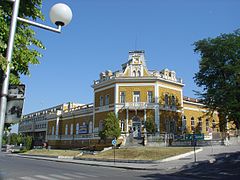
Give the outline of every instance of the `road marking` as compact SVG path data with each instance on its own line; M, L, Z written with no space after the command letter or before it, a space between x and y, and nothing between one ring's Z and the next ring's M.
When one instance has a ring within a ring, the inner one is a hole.
M19 177L20 179L27 180L38 180L36 178L24 176L25 177Z
M77 174L78 174L83 176L96 178L99 176L97 176L84 173L76 172L78 173L74 173Z
M79 178L77 179L82 178L86 178L86 176L77 175L73 174L66 173L62 174L68 176L75 178Z
M69 180L67 179L72 179L72 178L60 175L55 174L51 174L48 176L56 177L57 178L64 179Z
M35 177L47 180L58 180L58 179L45 176L41 175L34 175L34 177Z

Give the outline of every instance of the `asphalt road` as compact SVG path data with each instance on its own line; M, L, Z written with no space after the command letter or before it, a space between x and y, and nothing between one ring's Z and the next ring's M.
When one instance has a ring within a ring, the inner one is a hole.
M120 179L125 180L133 179L131 180L144 179L159 179L161 176L161 179L178 179L178 177L174 177L170 175L159 174L158 172L144 171L140 171L121 169L114 168L98 167L92 166L67 163L58 162L41 160L27 159L19 157L13 156L9 156L6 154L0 154L0 167L1 179L6 180L61 180L84 179L88 180L91 179L106 180L110 179L116 180Z
M187 165L182 169L169 171L170 170L147 171L141 170L132 170L94 166L76 164L50 161L30 159L20 158L22 157L10 156L0 152L0 179L7 180L59 180L84 179L115 180L122 179L120 180L143 179L147 180L168 179L236 179L240 179L240 152L239 152L219 153L215 155L214 154L216 161L212 162L206 161L200 161L196 164L192 163Z

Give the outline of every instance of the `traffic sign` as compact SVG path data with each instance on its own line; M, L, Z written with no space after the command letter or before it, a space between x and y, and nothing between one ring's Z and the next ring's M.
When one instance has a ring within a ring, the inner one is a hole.
M116 139L113 139L112 141L112 145L114 145L115 146L117 142Z

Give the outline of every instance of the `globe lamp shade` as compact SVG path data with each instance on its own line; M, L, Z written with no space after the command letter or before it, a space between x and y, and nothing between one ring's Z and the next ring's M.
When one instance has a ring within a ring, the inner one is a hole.
M57 25L63 26L69 24L72 18L72 12L70 8L65 4L61 3L60 3L53 5L50 11L50 18L52 22L53 23Z

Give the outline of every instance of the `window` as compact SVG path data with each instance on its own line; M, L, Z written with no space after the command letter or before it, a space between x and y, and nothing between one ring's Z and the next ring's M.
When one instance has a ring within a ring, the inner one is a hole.
M209 132L209 119L206 119L206 131Z
M68 135L68 124L66 124L65 127L65 135Z
M195 124L194 117L192 117L191 120L191 130L194 131L195 129Z
M126 97L125 92L120 92L120 103L125 103L125 99Z
M89 123L89 133L92 133L93 131L93 124L91 120Z
M52 135L54 135L54 132L55 128L56 127L52 126Z
M152 103L153 101L153 95L152 91L148 91L147 94L147 101L148 103Z
M202 131L202 118L198 118L198 129L201 133Z
M103 96L100 96L100 106L103 106Z
M102 131L104 126L103 121L104 120L100 120L99 123L99 131Z
M186 123L187 121L186 116L183 116L182 121L182 131L186 131Z
M56 130L55 134L58 135L58 132L59 128L57 123L56 128ZM46 124L44 124L44 128L46 128Z
M106 95L105 98L105 105L109 105L109 95Z
M73 124L71 124L70 129L70 135L73 135Z
M168 104L168 94L165 94L164 98L165 104L165 106L168 106L169 102Z
M133 71L133 76L136 77L136 71Z
M124 130L124 120L121 120L121 128L120 126L122 133Z
M176 105L176 97L174 96L172 96L172 102L171 103L174 108Z
M79 123L77 123L76 126L76 134L79 134Z
M137 76L141 77L139 76L141 76L141 72L139 71L138 70Z
M140 102L140 91L134 91L133 96L133 102Z

